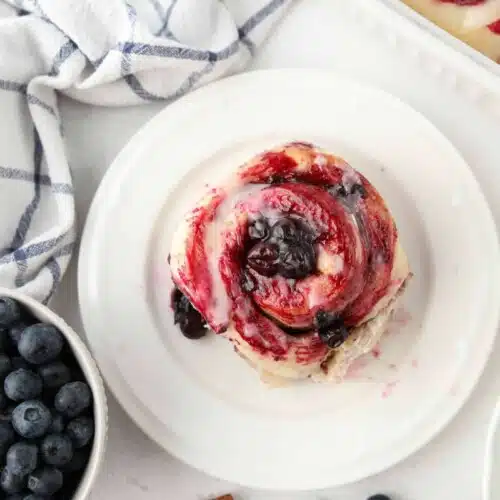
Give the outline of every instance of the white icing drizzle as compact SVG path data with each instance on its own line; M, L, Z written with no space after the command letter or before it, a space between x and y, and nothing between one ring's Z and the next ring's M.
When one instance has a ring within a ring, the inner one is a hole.
M350 193L354 185L361 183L361 179L358 173L349 165L347 165L344 170L342 177L342 184L346 189L347 192Z
M311 285L309 293L307 297L308 305L311 310L315 308L320 305L323 305L325 299L322 287L321 281L317 280L312 282L311 281Z
M344 259L341 255L337 254L331 254L326 251L322 245L319 245L317 251L318 256L317 259L317 265L318 269L322 274L326 274L334 276L342 272L344 268Z
M326 157L325 156L321 154L317 154L314 160L314 164L315 164L320 167L324 167L326 166L328 162Z
M233 211L237 204L248 199L264 189L267 185L257 184L242 185L238 180L233 180L226 185L227 197L218 208L214 220L206 226L205 233L204 245L207 258L207 263L212 281L212 289L213 303L209 306L214 322L218 324L227 324L230 311L230 302L223 282L219 272L219 262L222 252L223 245L222 232L230 227L237 224L236 216Z

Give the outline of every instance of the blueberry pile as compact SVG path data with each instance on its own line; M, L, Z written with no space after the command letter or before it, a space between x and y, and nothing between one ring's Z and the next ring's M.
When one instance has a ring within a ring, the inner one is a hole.
M313 273L316 267L316 255L314 247L314 234L304 223L295 218L284 217L270 225L268 220L261 218L252 221L248 228L248 235L251 245L246 258L248 266L262 276L272 276L277 274L290 279L301 279Z
M87 464L94 435L94 422L92 408L92 394L78 363L65 339L55 326L39 322L16 301L8 297L0 298L0 382L3 388L0 394L0 498L10 500L67 500L71 499Z

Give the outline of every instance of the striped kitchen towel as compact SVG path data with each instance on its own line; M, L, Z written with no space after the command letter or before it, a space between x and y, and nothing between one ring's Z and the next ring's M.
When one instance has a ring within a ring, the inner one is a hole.
M240 71L247 65L255 51L293 0L0 0L0 286L17 288L46 303L57 287L72 255L76 238L74 194L70 169L65 153L63 129L57 103L58 91L86 103L115 106L140 104L157 101L168 104L193 89L223 76Z

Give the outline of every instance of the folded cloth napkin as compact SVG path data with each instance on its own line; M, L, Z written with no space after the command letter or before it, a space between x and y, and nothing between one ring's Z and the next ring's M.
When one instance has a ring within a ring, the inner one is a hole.
M226 75L240 71L247 65L257 46L263 42L275 23L293 0L115 0L0 0L0 120L2 131L0 135L0 286L19 289L46 304L58 286L72 255L76 239L74 192L64 145L64 128L57 105L58 91L83 102L102 105L131 105L159 101L168 104L195 88Z

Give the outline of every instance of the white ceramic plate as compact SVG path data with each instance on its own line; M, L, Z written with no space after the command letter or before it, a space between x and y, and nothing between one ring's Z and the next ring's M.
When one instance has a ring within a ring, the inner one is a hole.
M145 432L178 458L210 474L252 487L275 489L314 489L350 482L382 470L420 448L450 421L473 389L489 354L497 326L500 282L498 242L491 216L474 176L448 141L423 117L392 96L324 71L298 70L270 70L236 76L200 89L165 109L134 137L110 168L93 202L83 237L79 267L79 292L85 329L103 374L120 402ZM201 192L254 153L281 142L295 139L314 142L343 156L368 177L385 196L394 214L415 275L404 301L411 320L387 341L401 356L392 376L377 382L350 382L337 386L305 383L278 390L266 389L249 366L233 353L227 341L214 335L197 342L186 340L174 326L169 304L171 285L166 259L171 235L183 213L196 202Z

